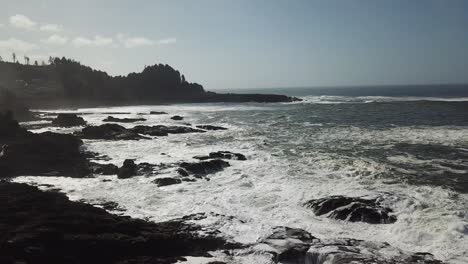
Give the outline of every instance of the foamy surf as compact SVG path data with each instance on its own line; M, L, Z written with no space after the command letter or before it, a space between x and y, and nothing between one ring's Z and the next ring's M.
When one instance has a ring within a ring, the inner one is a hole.
M83 200L95 204L101 201L117 202L125 211L119 213L154 221L162 221L205 212L207 217L196 222L218 229L228 238L244 244L253 244L268 236L276 226L285 226L304 229L319 238L354 238L372 242L388 242L394 247L413 252L428 252L449 263L466 263L468 259L468 194L452 190L450 185L433 185L413 181L412 174L433 170L432 149L424 146L440 145L460 149L467 148L468 128L462 125L447 125L451 120L440 120L440 125L434 126L430 123L415 126L382 124L375 121L371 124L360 123L363 117L357 117L356 125L348 125L354 120L324 120L320 113L303 104L231 104L144 106L86 109L79 109L72 112L87 113L82 116L89 124L100 125L109 112L120 112L118 118L142 116L148 120L132 124L121 124L126 127L161 124L193 125L206 124L220 125L229 129L210 133L170 135L146 141L113 141L85 140L86 150L109 156L110 162L119 165L126 159L157 164L175 164L184 161L195 161L191 157L221 150L227 150L247 155L248 161L230 161L232 166L211 176L209 181L203 180L158 188L152 181L156 178L177 176L175 168L161 168L156 175L118 180L116 176L98 176L94 178L77 179L60 177L18 177L15 181L37 184L43 188L59 188L73 200ZM355 197L383 197L386 206L392 208L398 220L393 225L372 225L365 223L351 223L318 216L302 205L308 200L331 196L340 195ZM461 159L439 157L438 164L445 164L439 170L467 175L467 164ZM269 263L267 257L249 252L232 258L233 263ZM35 131L54 131L70 133L79 129L42 128ZM151 111L166 111L170 115L138 115ZM173 121L168 118L173 115L185 116L183 121ZM358 108L355 115L362 115L365 108ZM418 149L419 144L429 151L425 154ZM418 155L411 152L415 147ZM408 144L402 148L399 144Z

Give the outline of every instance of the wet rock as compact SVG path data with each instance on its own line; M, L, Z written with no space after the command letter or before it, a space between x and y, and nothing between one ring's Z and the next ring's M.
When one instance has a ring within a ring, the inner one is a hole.
M71 113L61 113L57 115L57 117L52 121L52 125L62 127L85 126L86 122L83 118Z
M146 119L142 118L117 118L112 116L108 116L107 118L102 121L105 122L109 122L126 123L130 123L142 121L146 121Z
M262 240L252 248L257 251L269 252L272 256L272 260L276 263L294 264L299 263L322 263L333 264L356 263L403 264L442 264L430 254L426 253L411 253L391 247L388 243L362 241L348 238L326 239L321 240L302 229L283 227L275 227L271 235Z
M123 179L129 178L133 176L136 176L138 171L138 168L134 161L135 160L127 159L124 162L122 167L120 168L119 169L118 174L118 178Z
M271 252L273 256L273 260L277 263L304 263L306 253L310 247L310 244L317 240L317 239L308 232L302 229L281 226L279 227L275 227L271 235L267 237L258 245L255 247L264 248L266 244L267 251Z
M148 114L153 115L162 115L169 114L167 112L159 111L152 111Z
M185 170L188 174L203 175L205 175L218 172L231 165L227 162L219 159L215 159L213 160L208 161L204 161L197 163L189 163L185 162L180 164L180 167Z
M83 142L79 139L71 135L53 133L49 132L35 134L31 133L20 127L18 123L10 117L0 115L0 177L6 177L24 175L50 175L59 176L82 177L87 176L90 172L85 155L79 150Z
M90 163L90 167L92 171L94 174L105 175L117 175L119 171L119 169L116 165L112 164L104 164L94 163Z
M171 117L172 120L176 120L179 121L184 119L184 117L176 115L176 116Z
M368 263L391 264L441 264L442 262L434 258L434 256L428 253L416 253L406 252L392 247L387 243L373 242L351 239L329 239L312 243L304 258L311 263L328 263L332 264L349 263Z
M183 256L207 256L209 251L230 249L238 247L238 245L227 242L213 231L200 235L202 228L181 219L166 222L154 223L128 217L110 214L103 209L87 204L70 201L64 194L49 192L43 192L34 187L23 184L0 182L0 246L2 263L88 263L93 264L130 263L134 264L147 263L175 263Z
M179 174L180 175L186 177L190 176L189 175L189 174L186 170L182 168L178 168L177 171Z
M366 222L372 224L388 224L396 222L396 217L391 215L392 209L381 206L377 199L366 199L354 197L336 196L332 196L330 197L323 198L306 202L305 206L312 209L316 215L323 215L328 214L327 217L334 219L344 220L352 222Z
M227 128L222 127L218 126L208 125L199 125L195 127L205 130L215 130L213 131L220 130L227 130Z
M155 126L136 126L130 130L136 133L153 136L166 136L169 134L174 134L195 133L204 133L205 131L189 127L179 126L167 126L159 125Z
M84 139L93 139L114 140L134 140L149 139L149 138L142 136L137 133L116 124L105 124L98 126L90 126L83 128L81 132L77 132L76 135Z
M110 201L106 201L108 202L103 202L95 204L101 206L103 208L108 211L125 211L125 209L121 207L118 203Z
M137 164L137 175L144 175L149 176L154 174L154 169L159 166L152 164L144 162L145 163L141 163Z
M153 181L153 183L157 184L158 187L166 186L170 185L179 184L183 181L182 180L173 178L158 178Z
M193 157L193 158L201 160L214 159L225 159L236 160L240 160L244 161L247 160L245 156L243 154L230 152L228 151L219 151L217 152L212 152L207 156L197 156Z
M9 111L5 113L4 114L0 113L0 140L3 139L22 137L32 134L29 132L25 129L21 127L17 121L13 119L13 112Z

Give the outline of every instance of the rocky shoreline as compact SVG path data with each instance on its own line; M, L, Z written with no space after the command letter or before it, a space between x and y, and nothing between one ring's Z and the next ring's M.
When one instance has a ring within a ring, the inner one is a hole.
M182 219L159 223L154 223L123 216L112 215L105 210L88 204L69 201L65 195L54 192L43 192L34 187L24 184L0 182L0 253L0 263L10 264L17 263L157 263L172 263L185 260L184 256L210 256L209 251L239 248L238 244L227 241L221 237L216 230L206 230L200 235L202 227L190 223Z
M90 157L96 157L97 153L86 153L82 151L83 139L106 140L152 140L172 134L193 133L214 133L228 129L215 125L154 126L140 125L128 128L112 123L97 126L87 125L84 119L75 115L58 115L50 125L68 127L73 126L84 127L74 134L33 133L20 126L10 114L0 115L0 172L3 179L0 183L0 253L0 263L174 263L182 261L188 256L210 257L213 251L221 252L223 261L232 259L232 255L253 254L265 255L273 263L376 263L393 264L414 263L441 264L429 253L409 253L392 247L388 244L369 242L347 238L329 239L319 239L304 230L288 227L275 227L269 237L261 238L255 244L243 245L229 240L217 230L199 226L192 221L206 217L204 214L158 223L112 214L108 212L125 211L112 201L94 206L84 203L70 201L65 195L58 192L44 191L30 185L8 182L12 177L24 175L82 177L94 177L98 175L115 175L120 179L156 175L159 169L172 169L178 176L157 178L152 182L159 187L201 180L210 180L212 175L230 166L230 160L239 161L249 160L245 155L224 150L193 157L197 162L183 162L171 164L150 164L128 159L121 165L91 162ZM364 222L368 224L392 224L397 220L391 209L384 206L381 200L357 197L331 196L304 202L304 210L310 210L318 216L328 217L333 221ZM129 119L113 118L115 122L134 122ZM384 254L391 251L393 255Z

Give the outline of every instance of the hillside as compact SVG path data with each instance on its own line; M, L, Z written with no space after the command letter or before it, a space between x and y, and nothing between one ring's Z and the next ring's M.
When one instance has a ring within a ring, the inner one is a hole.
M129 74L125 76L110 76L105 72L96 70L70 59L62 58L51 58L49 65L25 65L17 63L0 62L0 87L6 87L11 91L22 101L28 105L35 107L104 105L154 103L187 102L245 102L249 101L262 102L288 102L296 99L285 96L275 95L221 94L205 91L201 84L188 82L182 74L168 65L158 64L146 67L142 72Z

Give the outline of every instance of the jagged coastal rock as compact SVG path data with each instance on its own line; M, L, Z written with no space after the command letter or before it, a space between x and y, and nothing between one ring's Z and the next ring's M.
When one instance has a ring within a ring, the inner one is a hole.
M228 151L220 151L216 152L212 152L207 156L195 156L192 158L201 160L216 159L220 159L239 160L244 161L248 159L243 154L230 152Z
M391 208L383 207L377 199L365 199L356 197L334 196L327 197L315 200L311 200L305 203L305 207L311 208L316 215L327 215L328 218L343 220L353 222L366 222L372 224L389 224L396 221L396 217L391 215L392 211Z
M49 132L35 134L27 131L19 126L18 122L12 119L11 115L6 114L4 115L0 114L0 144L1 148L0 157L0 168L1 176L5 177L23 175L54 175L61 176L82 177L89 174L88 162L85 155L79 150L83 142L79 139L71 135L60 134Z
M220 130L227 130L227 128L222 127L218 126L208 125L198 125L195 127L205 130L215 130L213 131Z
M387 243L373 242L368 242L360 240L344 238L330 239L318 239L303 229L280 226L273 229L272 233L252 248L257 251L269 252L272 257L272 262L290 264L297 263L338 264L353 263L403 264L442 264L442 262L435 259L430 253L412 253L403 251L393 247Z
M171 117L172 121L173 120L179 121L184 119L184 117L176 115L176 116Z
M160 186L159 187L171 185L183 183L181 179L171 178L158 178L156 179L152 182L158 185L156 186Z
M225 168L230 166L231 165L227 162L220 159L213 159L215 160L204 161L196 163L189 163L185 162L180 164L179 174L183 176L192 175L200 177L204 176L208 174L215 173L221 171Z
M139 264L148 263L174 263L186 256L210 256L208 251L236 248L237 244L231 243L216 235L216 230L199 235L202 228L181 219L158 223L154 223L128 217L109 214L103 209L87 204L70 201L65 195L55 192L43 192L34 187L23 184L0 182L0 257L0 263L10 264L23 263L90 263L94 264L127 263Z
M137 133L116 124L105 124L98 126L90 126L83 128L81 132L76 132L78 133L74 134L81 138L86 139L93 139L116 140L134 140L149 139L149 138L142 136Z
M109 116L102 121L104 122L108 122L125 123L131 123L143 121L147 121L146 120L145 118L118 118L111 116Z
M52 122L53 125L63 127L83 126L87 124L85 120L81 117L80 117L75 114L63 113L61 113L57 115L57 116Z
M128 159L126 160L125 160L122 167L120 168L119 169L118 174L118 178L124 179L132 177L137 175L138 168L134 161L135 160Z
M166 126L162 125L152 126L144 126L140 125L142 126L136 126L130 130L132 131L141 134L143 134L153 136L166 136L169 134L174 134L195 133L203 133L207 131L184 126Z
M148 114L153 115L162 115L169 114L167 112L159 111L150 111L150 113Z

